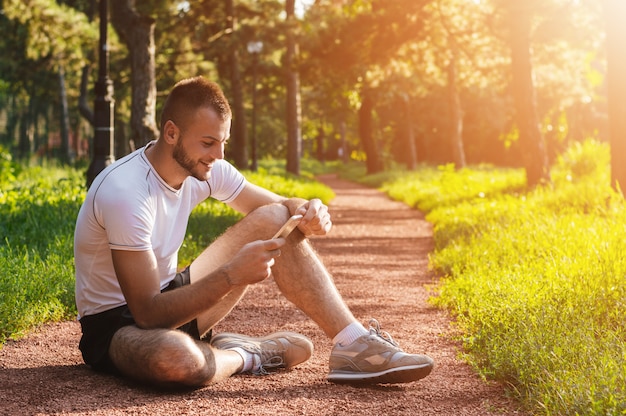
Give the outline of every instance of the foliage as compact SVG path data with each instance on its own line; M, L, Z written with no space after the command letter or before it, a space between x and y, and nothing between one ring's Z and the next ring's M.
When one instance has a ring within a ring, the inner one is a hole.
M295 24L300 48L299 68L301 81L303 154L334 160L341 145L349 156L364 157L358 129L358 112L365 89L374 96L372 135L386 168L395 162L406 163L409 125L420 162L444 164L451 162L448 70L454 62L463 116L463 143L468 163L491 163L503 166L519 166L520 151L508 86L510 73L507 43L508 27L502 13L509 0L390 1L366 0L356 2L304 1L304 10ZM157 115L167 91L181 78L201 74L220 82L231 101L235 92L230 80L236 64L240 69L246 120L251 120L253 87L257 89L257 140L259 157L284 157L286 148L284 64L285 38L284 2L276 0L236 0L232 29L224 1L171 2L152 0L136 4L137 11L155 21L155 42L158 97ZM14 155L26 156L46 143L56 146L54 139L58 132L58 62L64 63L72 131L86 148L90 127L81 124L77 109L82 65L87 60L89 97L97 76L96 12L86 0L5 0L0 18L0 30L6 35L0 42L0 136ZM537 112L552 160L570 141L592 136L603 139L607 137L604 35L601 0L532 2L534 13L531 36L533 69L537 93ZM114 86L116 143L127 143L131 104L128 50L117 41L115 30L109 29L110 76ZM245 48L250 40L262 40L264 47L257 60ZM251 85L255 68L259 71L257 86ZM117 158L129 149L120 144ZM77 147L78 156L88 154ZM19 150L13 146L23 140ZM239 57L233 61L231 51Z
M623 196L612 191L607 170L609 149L605 144L589 141L572 145L553 166L554 186L525 192L517 171L480 168L455 172L448 168L423 170L422 175L396 173L393 179L382 186L396 197L427 211L427 219L435 224L436 251L431 258L431 266L444 277L432 299L435 304L453 311L467 353L466 357L484 376L508 382L527 405L539 414L617 415L626 412L626 329L623 318L626 314L626 243L623 236L626 231L626 209Z
M26 26L28 30L26 49L26 56L34 61L52 58L53 65L61 63L76 70L84 65L85 53L88 49L88 45L97 39L96 28L88 22L85 15L70 7L58 4L54 1L48 0L4 0L3 9L9 19L15 19Z
M20 168L19 164L14 162L11 153L7 149L0 145L0 184L9 184L15 180L15 175L19 172Z

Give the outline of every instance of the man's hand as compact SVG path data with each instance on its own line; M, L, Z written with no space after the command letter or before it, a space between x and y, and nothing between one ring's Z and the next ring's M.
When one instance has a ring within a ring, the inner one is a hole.
M311 235L326 235L332 227L332 222L328 211L328 207L322 203L321 199L312 199L298 208L294 214L299 214L303 215L303 218L298 226L298 227L306 236Z
M287 241L283 238L275 238L277 239L255 241L244 245L224 267L231 285L244 285L253 284L262 281L271 275L271 268L274 264L276 257L280 256L280 249Z

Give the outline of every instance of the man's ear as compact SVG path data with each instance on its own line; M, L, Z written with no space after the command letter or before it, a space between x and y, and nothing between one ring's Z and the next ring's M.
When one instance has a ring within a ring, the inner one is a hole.
M180 135L180 130L176 124L171 120L167 120L165 124L163 129L164 135L163 139L170 145L174 145L178 139Z

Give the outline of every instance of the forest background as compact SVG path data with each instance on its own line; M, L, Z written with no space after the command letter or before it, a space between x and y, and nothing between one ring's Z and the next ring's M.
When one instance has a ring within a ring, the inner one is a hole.
M323 160L365 160L369 174L401 164L413 170L418 163L464 165L485 163L524 168L529 186L550 181L549 164L572 142L590 138L611 142L613 183L624 182L626 174L626 32L626 6L620 0L400 0L216 1L110 1L107 54L115 140L111 155L118 158L158 136L157 117L165 95L177 80L201 74L220 83L231 101L234 113L232 136L227 157L239 167L255 169L259 157L287 158L287 171L299 173L299 158L310 156ZM98 81L99 4L94 0L1 0L0 25L0 142L15 159L56 158L65 161L88 159L93 151L94 86Z

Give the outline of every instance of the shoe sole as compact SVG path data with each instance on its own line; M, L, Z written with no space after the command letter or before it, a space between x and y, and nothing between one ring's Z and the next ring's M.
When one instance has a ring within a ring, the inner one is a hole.
M269 340L274 340L277 338L297 338L301 343L296 344L291 342L291 344L299 348L305 349L309 349L309 356L301 361L293 363L289 366L285 366L284 368L289 369L308 360L312 356L313 348L312 342L307 338L300 334L292 332L278 332L270 334L266 336L258 337L253 337L240 334L224 332L225 333L220 333L212 337L210 344L214 346L213 344L218 342L222 338L226 338L231 337L248 341L261 342ZM306 348L302 343L306 344Z
M327 380L334 383L341 384L393 384L413 382L424 378L430 374L433 368L433 364L424 364L424 365L395 368L380 372L374 373L337 372L332 372L328 375Z

